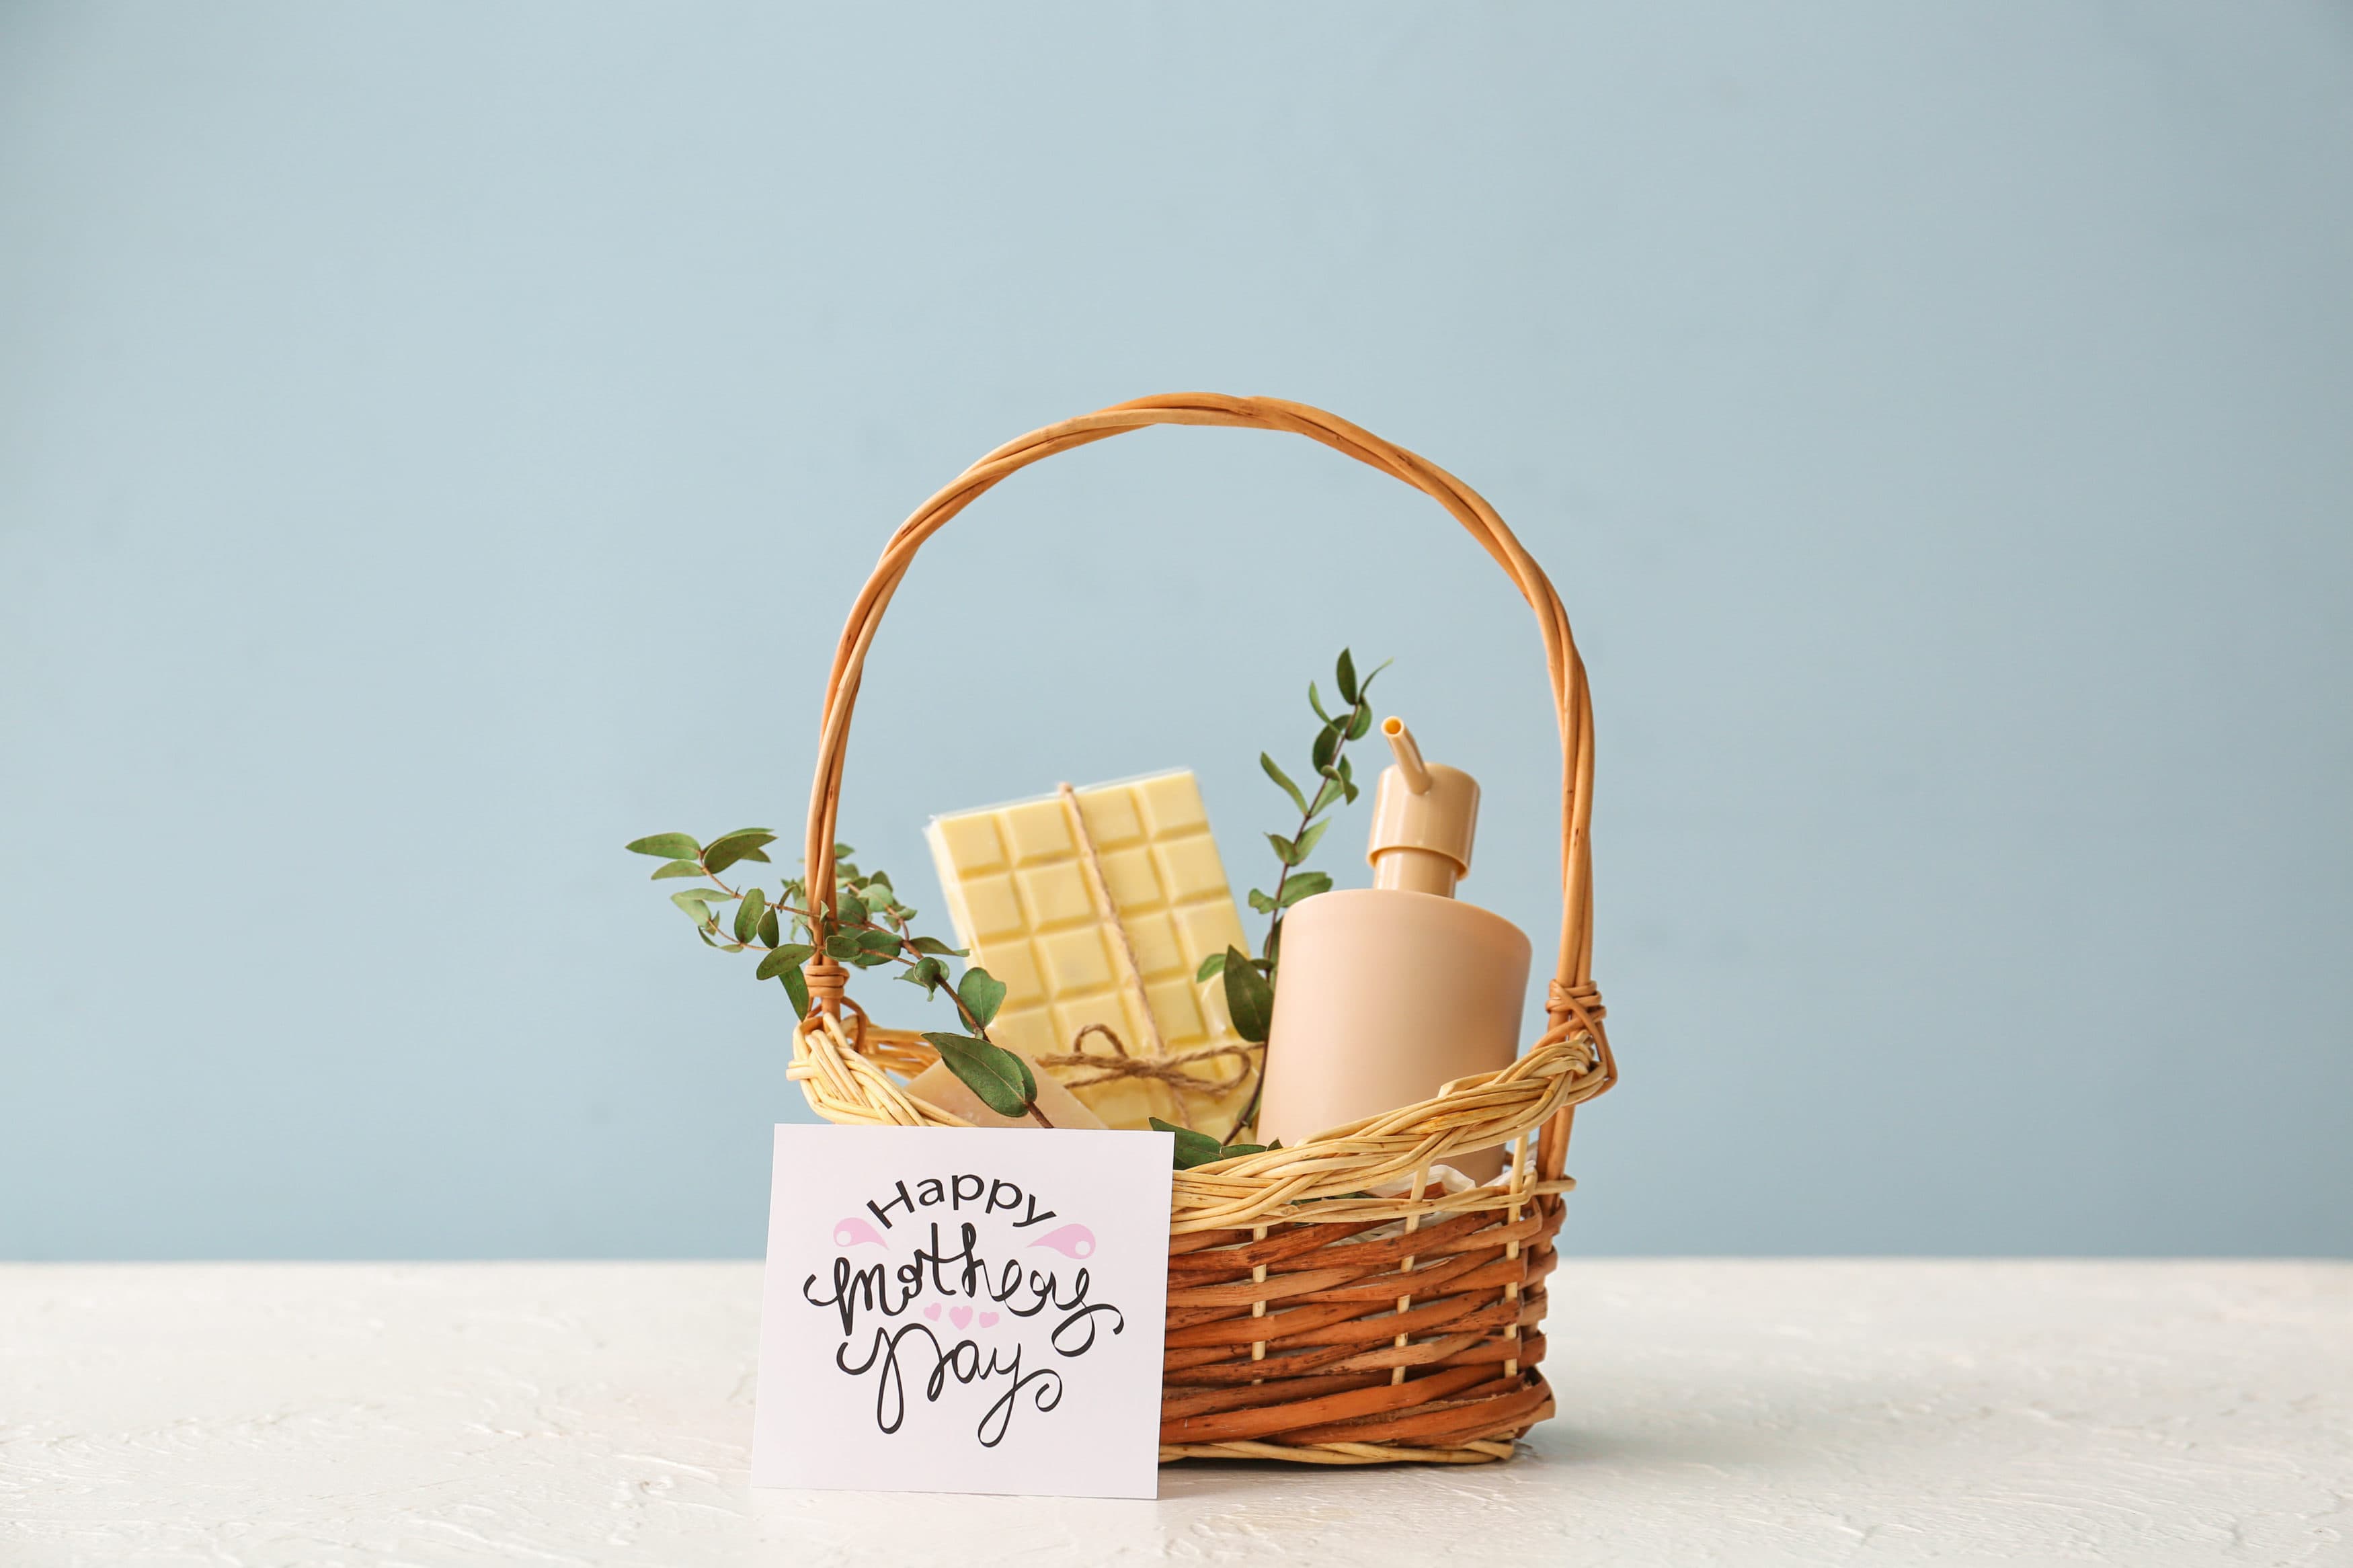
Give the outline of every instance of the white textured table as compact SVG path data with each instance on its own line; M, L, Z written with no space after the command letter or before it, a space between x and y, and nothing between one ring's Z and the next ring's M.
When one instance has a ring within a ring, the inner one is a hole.
M1160 1502L749 1492L745 1487L758 1275L753 1264L0 1266L0 1563L16 1568L72 1564L772 1564L1469 1563L2353 1563L2353 1264L1569 1261L1556 1277L1551 1370L1564 1411L1504 1467L1360 1471L1187 1466L1166 1471Z

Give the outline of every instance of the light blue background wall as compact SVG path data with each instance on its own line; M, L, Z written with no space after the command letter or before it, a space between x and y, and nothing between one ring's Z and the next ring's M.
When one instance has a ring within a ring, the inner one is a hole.
M760 1244L768 1121L797 1116L779 995L695 943L624 838L800 819L824 662L849 597L892 524L971 458L1018 431L1127 395L1187 387L1275 393L1333 406L1479 483L1554 572L1588 651L1600 707L1599 967L1628 1079L1579 1121L1571 1245L1587 1251L2344 1253L2353 1242L2353 18L2342 5L637 7L6 5L0 35L0 1255L41 1257L748 1254ZM1304 745L1300 689L1340 645L1398 658L1386 699L1489 788L1483 860L1465 890L1552 940L1551 742L1534 627L1484 558L1428 502L1302 441L1164 431L1070 456L995 493L922 559L877 651L851 764L846 836L928 892L919 827L929 812L1176 763L1198 767L1238 879L1278 816L1255 752Z

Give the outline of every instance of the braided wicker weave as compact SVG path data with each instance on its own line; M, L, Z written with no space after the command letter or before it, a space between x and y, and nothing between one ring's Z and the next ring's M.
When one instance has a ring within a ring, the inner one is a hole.
M1314 1463L1480 1462L1510 1457L1515 1438L1552 1412L1539 1331L1567 1180L1562 1173L1574 1107L1616 1082L1599 994L1592 983L1588 827L1592 796L1592 727L1584 670L1554 587L1483 498L1435 465L1322 410L1273 399L1182 394L1128 402L1036 431L991 452L924 503L895 531L848 616L828 682L806 847L811 899L825 903L833 886L835 824L849 727L865 658L887 606L922 544L976 499L1018 469L1060 452L1154 425L1226 426L1299 434L1391 475L1438 500L1511 578L1537 616L1562 744L1564 919L1545 1033L1507 1068L1450 1082L1432 1100L1325 1131L1297 1145L1176 1173L1171 1228L1161 1458L1256 1458ZM933 1059L918 1034L876 1027L843 992L848 971L820 958L807 967L815 1005L796 1034L791 1072L818 1112L837 1123L965 1126L960 1119L907 1093L903 1082ZM1509 1142L1514 1154L1496 1184L1448 1194L1427 1173L1455 1153Z

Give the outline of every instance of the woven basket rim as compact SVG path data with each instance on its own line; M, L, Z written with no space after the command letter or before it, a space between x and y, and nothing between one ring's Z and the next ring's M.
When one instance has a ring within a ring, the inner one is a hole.
M1454 1080L1423 1101L1323 1131L1294 1144L1176 1172L1172 1191L1172 1235L1286 1222L1361 1223L1526 1203L1535 1196L1568 1191L1574 1184L1529 1157L1528 1133L1609 1088L1610 1077L1594 1036L1581 1034L1566 1040L1543 1039L1504 1069ZM968 1128L973 1123L907 1092L902 1078L926 1063L934 1049L909 1031L874 1029L860 1016L855 1034L834 1016L814 1012L795 1030L793 1060L787 1070L818 1114L838 1124ZM1421 1175L1455 1154L1509 1142L1516 1142L1504 1181L1435 1198L1366 1196L1363 1188Z

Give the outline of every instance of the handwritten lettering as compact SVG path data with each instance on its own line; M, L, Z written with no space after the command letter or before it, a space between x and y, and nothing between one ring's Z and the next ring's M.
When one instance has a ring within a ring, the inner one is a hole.
M833 1364L847 1376L874 1378L874 1419L884 1435L899 1432L908 1417L910 1380L925 1404L936 1404L955 1386L1003 1386L974 1427L974 1438L986 1448L1003 1442L1020 1407L1050 1413L1064 1399L1064 1380L1057 1364L1025 1366L1021 1342L994 1343L963 1332L973 1313L962 1305L948 1314L957 1328L941 1330L942 1299L986 1304L977 1320L984 1329L1003 1321L1037 1321L1054 1357L1064 1363L1089 1354L1103 1335L1124 1332L1125 1315L1114 1303L1090 1300L1093 1279L1084 1267L1068 1278L1014 1257L987 1258L975 1218L961 1218L945 1236L940 1219L928 1221L923 1239L903 1260L857 1265L847 1254L833 1258L821 1284L818 1271L807 1275L801 1291L808 1305L828 1311L841 1336ZM1056 1215L1015 1182L962 1173L920 1180L913 1193L905 1180L866 1206L887 1231L898 1218L943 1205L958 1214L970 1207L1018 1231Z

